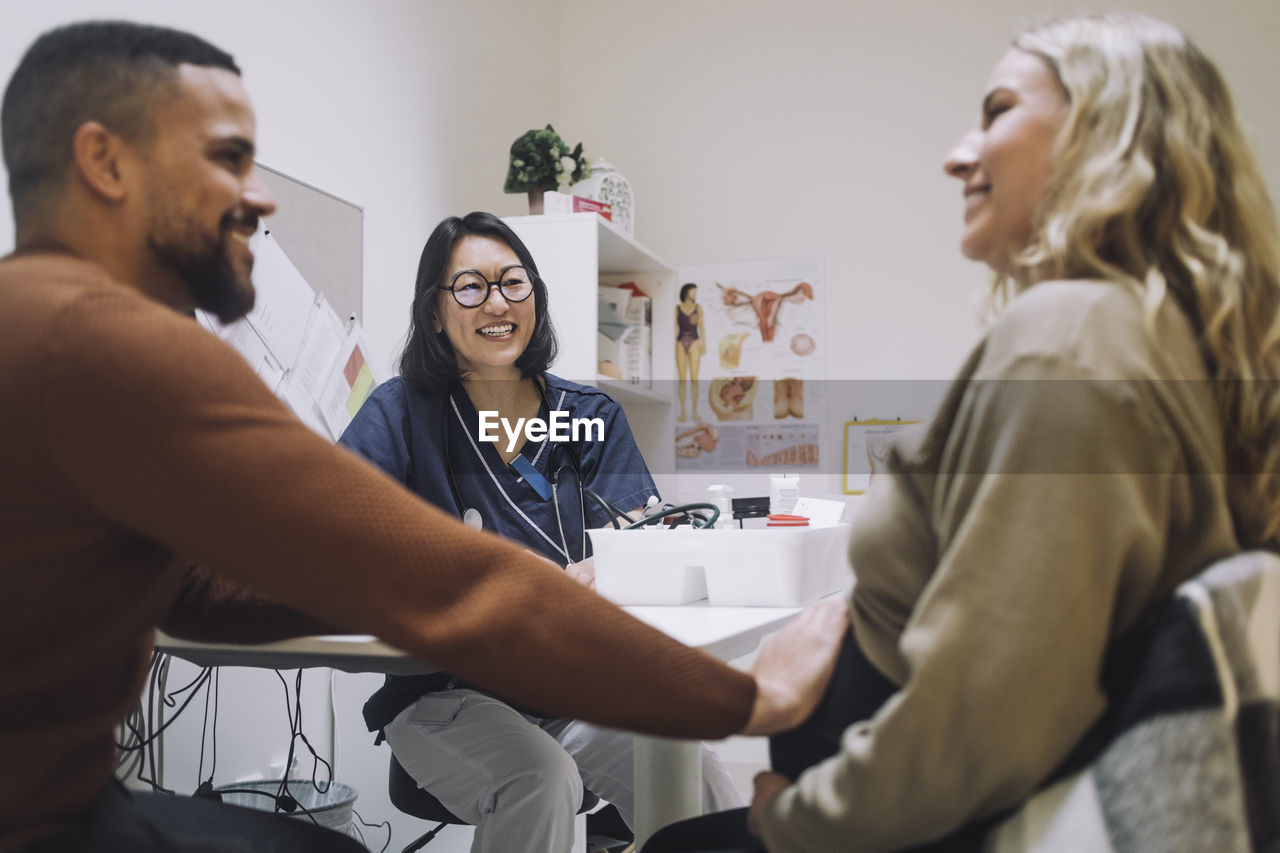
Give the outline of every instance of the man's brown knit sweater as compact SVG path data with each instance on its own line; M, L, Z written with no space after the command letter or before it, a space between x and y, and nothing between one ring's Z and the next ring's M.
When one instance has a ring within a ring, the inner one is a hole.
M297 630L307 623L270 607L214 603L183 567L193 563L328 625L378 636L508 698L561 715L669 736L722 737L743 727L755 698L753 680L642 625L549 565L493 535L472 531L414 497L366 463L310 432L267 390L238 355L190 320L76 258L28 253L0 262L0 678L0 851L14 850L83 810L111 776L113 762L112 729L137 701L157 625L193 637L263 639Z

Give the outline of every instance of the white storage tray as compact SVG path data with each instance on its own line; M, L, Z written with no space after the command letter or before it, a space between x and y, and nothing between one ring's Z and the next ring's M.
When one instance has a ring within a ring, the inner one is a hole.
M850 528L847 523L823 528L775 528L760 530L720 530L706 531L714 538L706 543L705 569L709 603L713 606L751 606L798 607L825 595L848 587L853 579L847 563L847 544Z
M654 605L680 605L707 597L711 606L749 606L796 607L848 586L852 579L845 552L850 525L842 524L834 527L749 530L695 530L685 527L674 530L589 530L595 555L596 590L617 604Z
M589 530L595 559L596 590L604 597L618 604L629 605L679 605L707 598L707 588L703 569L705 537L714 531L683 529L618 530L609 528Z

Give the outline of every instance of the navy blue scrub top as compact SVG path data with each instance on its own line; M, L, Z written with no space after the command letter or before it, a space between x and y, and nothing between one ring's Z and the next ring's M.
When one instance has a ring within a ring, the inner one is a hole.
M478 415L459 384L449 392L421 393L397 377L382 384L370 395L339 440L425 499L458 517L469 507L480 512L484 529L510 538L562 566L591 555L590 540L582 553L582 515L573 469L576 463L567 443L527 441L520 451L549 482L559 469L558 501L564 532L563 541L552 500L543 500L533 486L501 459L496 444L479 441ZM569 412L570 418L600 418L604 423L604 441L580 440L571 444L580 459L583 484L623 511L643 506L658 493L620 405L602 391L545 373L546 397L556 410ZM451 463L464 506L458 506L451 492L446 465L444 430L449 429ZM605 511L587 498L586 521L588 529L610 523ZM498 426L499 444L506 447L506 432ZM545 402L538 417L548 420Z

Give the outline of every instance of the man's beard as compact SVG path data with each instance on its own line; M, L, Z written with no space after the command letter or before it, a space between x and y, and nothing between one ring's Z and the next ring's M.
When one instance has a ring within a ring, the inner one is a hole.
M253 309L256 294L250 281L242 280L231 259L229 243L232 225L239 224L239 218L229 212L221 219L217 238L212 240L198 233L193 226L175 239L171 230L166 238L158 236L160 229L151 227L147 239L149 248L161 265L174 272L186 285L196 307L214 315L224 324L240 319Z

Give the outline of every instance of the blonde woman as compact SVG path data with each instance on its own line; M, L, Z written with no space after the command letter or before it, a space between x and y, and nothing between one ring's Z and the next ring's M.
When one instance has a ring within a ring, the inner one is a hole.
M944 170L964 185L963 254L994 269L997 315L921 439L894 446L886 462L894 477L879 478L856 522L850 555L856 574L851 637L827 698L800 736L774 740L775 770L758 776L749 819L759 838L746 834L741 812L669 827L644 850L893 850L932 842L949 849L980 834L982 820L1012 807L1090 750L1109 702L1101 677L1178 585L1220 558L1248 548L1280 545L1280 269L1276 218L1218 70L1176 27L1141 16L1113 14L1062 20L1025 32L997 65L981 103L979 124L951 151Z

